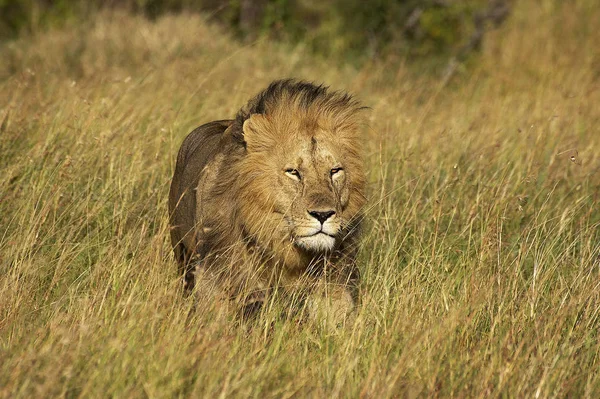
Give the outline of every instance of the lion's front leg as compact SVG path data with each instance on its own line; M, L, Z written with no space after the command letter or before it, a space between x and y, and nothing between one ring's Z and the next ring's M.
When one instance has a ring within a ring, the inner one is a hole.
M222 321L227 319L227 315L231 312L230 296L219 275L206 267L198 263L194 269L193 274L195 301L198 309L204 312L212 313L217 319Z
M344 261L338 258L336 262L327 262L322 274L309 294L307 301L307 308L309 318L318 324L324 326L336 328L348 324L353 320L357 306L359 297L358 287L360 277L358 269L352 258L348 258Z
M246 321L255 319L260 312L267 297L267 290L261 285L256 285L249 288L246 283L242 288L235 279L229 279L209 269L198 265L194 272L194 277L195 283L194 290L196 302L203 311L213 313L217 318L221 320L238 318Z
M345 284L326 283L324 280L319 282L315 288L309 295L307 299L307 305L308 317L314 322L323 327L330 328L336 328L345 325L353 319L356 306L355 294L353 292L353 288Z

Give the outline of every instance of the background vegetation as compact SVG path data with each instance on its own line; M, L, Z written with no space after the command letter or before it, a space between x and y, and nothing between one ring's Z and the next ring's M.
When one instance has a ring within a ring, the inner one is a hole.
M485 38L479 59L453 78L420 75L395 57L373 59L357 68L339 58L323 59L300 40L296 46L263 39L246 46L198 14L160 15L154 21L118 8L31 29L0 45L0 391L0 397L170 397L177 396L270 397L313 396L416 397L599 397L600 257L600 106L600 8L595 0L523 1L514 4L510 18ZM193 127L210 120L230 117L251 96L273 79L288 76L317 80L355 93L372 109L364 138L370 185L369 225L361 250L362 302L356 321L339 332L274 320L268 311L253 330L215 320L207 303L190 312L194 301L183 298L168 240L167 193L178 145Z
M507 16L511 7L511 0L465 0L456 2L444 0L329 0L323 1L307 0L72 0L0 0L0 38L14 36L21 32L31 32L72 21L90 18L100 10L117 9L144 15L152 19L171 13L202 13L212 21L216 21L229 30L239 39L248 42L261 37L302 44L317 54L349 58L356 62L383 56L390 56L440 60L449 55L463 55L478 46L487 28L499 25Z

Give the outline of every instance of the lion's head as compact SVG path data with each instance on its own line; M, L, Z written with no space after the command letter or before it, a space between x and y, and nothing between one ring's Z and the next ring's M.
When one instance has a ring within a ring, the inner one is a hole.
M357 226L365 199L364 191L365 180L360 151L359 131L361 106L347 94L328 91L326 87L287 80L275 82L251 101L238 115L234 124L247 150L235 167L238 178L238 212L247 233L276 250L291 249L298 252L315 255L331 251L343 244Z

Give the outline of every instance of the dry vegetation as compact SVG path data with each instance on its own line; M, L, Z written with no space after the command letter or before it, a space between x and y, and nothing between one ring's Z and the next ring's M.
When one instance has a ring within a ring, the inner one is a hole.
M600 393L600 209L600 45L600 10L593 0L554 6L548 1L520 2L504 27L489 37L478 64L451 82L416 77L405 68L379 63L357 70L309 56L301 47L285 48L264 42L248 47L239 46L196 16L170 16L153 23L128 15L104 14L94 20L1 45L0 79L0 397L45 397L302 396L437 396L598 397ZM361 256L363 302L355 324L338 333L274 320L268 313L253 329L216 324L202 307L190 314L191 302L182 297L168 238L166 197L178 146L192 127L213 119L230 117L248 98L273 78L297 76L353 91L372 108L366 139L370 182L370 221Z

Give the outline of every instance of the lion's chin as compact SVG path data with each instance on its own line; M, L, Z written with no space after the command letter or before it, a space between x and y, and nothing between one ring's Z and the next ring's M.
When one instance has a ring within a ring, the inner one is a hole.
M334 248L335 242L335 238L331 236L321 232L310 236L296 237L295 241L298 246L303 249L312 252L316 252L318 253L330 251Z

